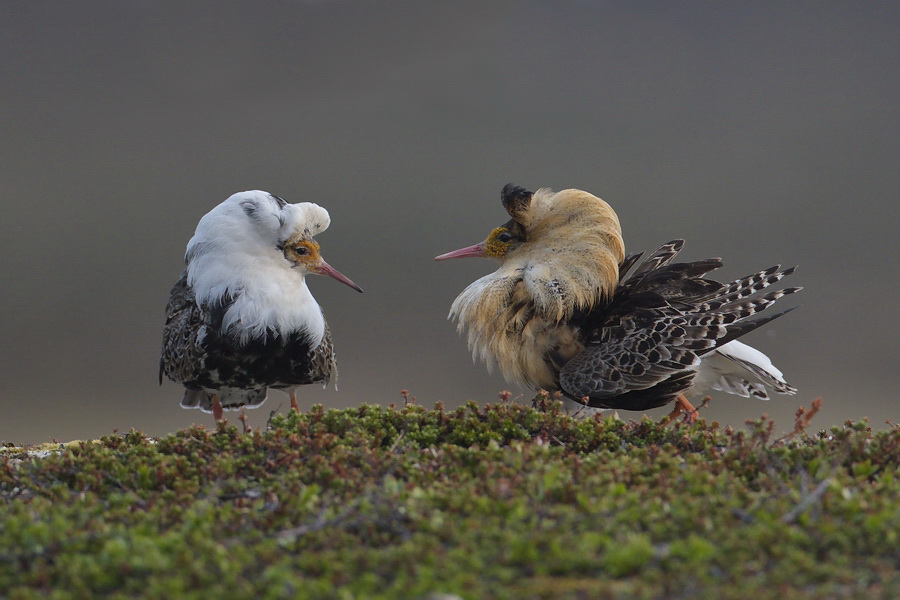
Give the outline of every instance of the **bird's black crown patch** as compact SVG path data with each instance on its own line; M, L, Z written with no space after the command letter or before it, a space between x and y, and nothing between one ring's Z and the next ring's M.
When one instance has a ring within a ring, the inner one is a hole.
M519 220L518 217L528 210L532 198L533 192L529 191L524 188L510 184L505 185L501 193L501 198L503 206L514 219Z

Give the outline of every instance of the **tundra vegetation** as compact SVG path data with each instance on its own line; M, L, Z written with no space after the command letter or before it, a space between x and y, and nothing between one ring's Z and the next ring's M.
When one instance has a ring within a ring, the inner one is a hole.
M470 403L453 411L416 405L407 395L405 406L327 410L317 405L306 413L272 417L266 430L248 431L225 423L210 431L197 425L156 440L135 432L70 444L45 456L12 447L0 454L0 597L12 600L31 598L466 598L743 598L789 600L796 598L900 598L900 485L897 468L900 433L895 425L877 431L862 421L811 433L808 420L815 411L800 410L793 431L776 439L774 422L764 417L737 428L704 421L671 423L566 414L555 399L542 397L537 408L504 401L483 406Z

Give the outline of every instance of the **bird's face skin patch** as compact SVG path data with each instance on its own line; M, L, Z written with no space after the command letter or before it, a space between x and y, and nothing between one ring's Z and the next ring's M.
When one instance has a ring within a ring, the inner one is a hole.
M310 239L299 239L293 238L284 245L284 252L285 258L295 266L302 267L309 272L317 272L319 266L322 261L319 244L315 241Z
M358 285L325 262L321 255L319 243L306 237L294 236L284 246L283 251L286 259L295 267L299 267L309 273L326 275L335 279L359 292L363 291Z
M502 259L510 251L519 245L521 242L510 229L504 226L495 228L489 235L483 244L484 248L484 255L489 258L498 259Z

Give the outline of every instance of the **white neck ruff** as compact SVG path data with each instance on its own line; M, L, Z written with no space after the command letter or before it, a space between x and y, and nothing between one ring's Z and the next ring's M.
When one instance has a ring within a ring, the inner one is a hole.
M194 256L187 267L189 284L194 289L198 304L205 306L223 302L228 296L235 300L226 312L222 324L222 330L237 339L243 344L252 339L265 339L270 335L283 338L291 334L305 332L315 348L324 338L325 322L321 309L309 290L304 276L290 265L276 248L257 248L258 252L248 253L232 253L223 248L207 248L203 253Z

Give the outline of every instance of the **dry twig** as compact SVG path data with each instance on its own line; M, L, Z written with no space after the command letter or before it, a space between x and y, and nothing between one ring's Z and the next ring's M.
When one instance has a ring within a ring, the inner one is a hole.
M822 398L817 398L811 402L811 407L808 411L804 406L800 406L795 413L794 429L789 433L775 440L775 443L783 443L799 435L804 434L814 416L819 412L822 404Z

